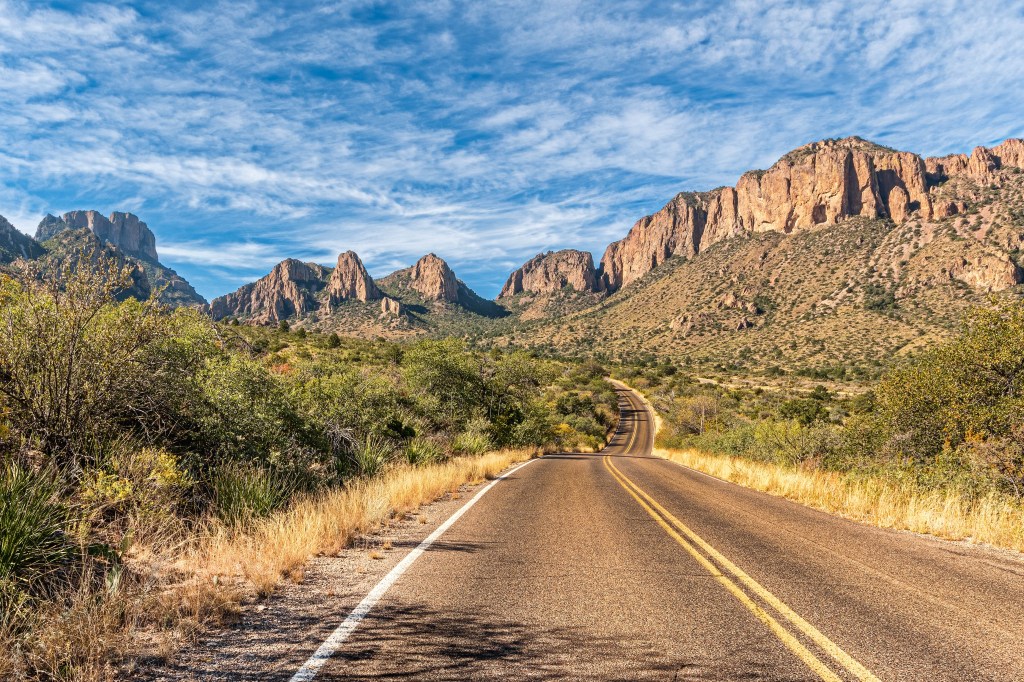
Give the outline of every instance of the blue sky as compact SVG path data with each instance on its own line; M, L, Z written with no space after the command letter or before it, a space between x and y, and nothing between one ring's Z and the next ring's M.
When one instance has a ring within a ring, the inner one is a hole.
M440 254L479 294L494 296L510 270L541 250L571 247L601 252L640 216L658 209L678 191L732 184L745 169L768 166L785 151L815 139L855 134L931 156L1024 135L1024 4L1017 2L902 0L880 3L554 1L254 2L0 2L0 213L30 234L44 213L86 208L135 211L155 230L160 257L210 298L261 276L285 256L332 264L340 250L355 249L375 276L410 264L429 250Z

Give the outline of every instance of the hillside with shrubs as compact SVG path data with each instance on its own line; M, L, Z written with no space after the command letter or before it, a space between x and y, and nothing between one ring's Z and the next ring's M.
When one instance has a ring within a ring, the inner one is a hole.
M723 477L877 523L1024 550L1024 302L993 298L989 304L970 310L960 332L947 342L930 347L886 369L877 380L817 376L812 373L769 378L722 374L713 379L688 372L686 368L663 362L622 368L622 375L646 392L665 421L656 444L672 458ZM789 490L776 479L788 472L803 480L804 491ZM834 499L836 495L858 498L852 502ZM892 512L887 519L878 504ZM876 505L858 512L857 505Z
M81 257L59 271L24 268L12 276L0 275L0 460L0 645L11 654L0 659L0 678L103 679L130 667L142 649L161 656L205 625L230 616L240 599L266 591L314 552L341 546L371 521L338 519L338 501L394 487L394 481L435 481L436 495L464 480L496 473L509 461L485 454L500 449L527 457L542 449L599 449L617 421L616 399L600 365L544 361L525 351L475 352L458 340L424 340L408 343L354 339L289 330L287 322L271 329L214 323L199 311L121 295L133 286L131 270L100 258ZM270 520L293 518L300 513L321 515L320 533L275 565L266 564ZM398 503L394 493L377 503L386 517Z

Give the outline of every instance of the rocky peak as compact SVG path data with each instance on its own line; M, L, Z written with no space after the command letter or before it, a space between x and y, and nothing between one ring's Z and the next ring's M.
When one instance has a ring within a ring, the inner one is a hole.
M115 212L108 218L93 210L77 210L66 213L60 218L47 214L37 228L36 240L44 241L51 238L63 230L87 228L91 231L102 241L112 244L128 255L154 262L159 261L155 246L155 236L145 223L132 213Z
M329 304L333 305L344 300L357 300L361 301L376 300L380 299L383 295L367 272L363 264L356 253L352 251L346 251L339 256L336 266L330 277L327 285L328 299Z
M635 281L672 256L691 257L713 244L736 235L775 231L787 233L839 222L849 217L890 218L900 223L913 214L929 220L933 212L926 166L918 155L894 150L855 137L838 140L826 140L805 145L787 154L766 171L750 171L742 175L735 187L724 187L708 192L679 194L660 211L638 221L624 239L609 245L601 262L603 285L611 292Z
M330 271L316 263L304 263L295 259L287 259L274 267L270 273L254 283L247 284L234 292L213 300L209 309L211 315L216 321L229 316L245 317L256 323L272 323L317 309L317 293L324 288Z
M553 293L569 286L579 292L595 292L600 290L600 284L594 264L592 255L588 252L567 249L562 251L542 253L531 259L510 275L498 298L510 297L522 293Z
M46 241L62 231L70 229L66 223L60 218L48 213L39 224L36 231L35 237L39 242Z
M430 253L423 257L411 268L409 286L427 299L458 303L460 299L460 289L458 280L454 273L445 261L434 254Z
M963 154L953 154L942 157L930 157L925 160L929 181L932 185L940 183L957 176L968 176L980 181L988 181L1000 169L1011 167L1024 168L1024 140L1011 138L990 149L980 146L975 148L970 156Z

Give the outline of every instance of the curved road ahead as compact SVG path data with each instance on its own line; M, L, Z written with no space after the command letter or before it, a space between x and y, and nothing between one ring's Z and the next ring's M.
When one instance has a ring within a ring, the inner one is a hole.
M603 453L546 456L500 480L400 577L317 675L318 680L424 679L429 680L534 679L667 680L1024 680L1024 563L1014 555L862 526L730 484L651 456L653 431L650 414L635 394L621 388L622 423L614 439Z

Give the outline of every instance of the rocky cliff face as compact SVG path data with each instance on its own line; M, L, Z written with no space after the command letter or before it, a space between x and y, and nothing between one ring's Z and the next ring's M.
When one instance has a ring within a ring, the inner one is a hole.
M328 303L332 306L345 300L356 300L364 302L381 298L382 294L366 270L358 255L351 251L346 251L339 256L336 266L330 277L327 286Z
M2 216L0 216L0 264L8 263L17 259L34 259L43 254L44 250L38 242L18 230Z
M213 300L208 309L215 321L230 316L245 317L258 324L272 323L315 310L318 306L317 294L327 285L330 270L314 263L306 263L293 259L287 259L279 264L266 276L255 282L244 286L232 293Z
M592 255L588 252L567 249L562 251L542 253L537 255L511 274L499 295L498 299L514 296L523 292L543 294L558 292L567 286L579 292L597 292L600 288L600 282L594 264Z
M785 155L768 170L746 172L734 187L725 187L704 193L683 192L657 213L640 219L625 238L608 246L600 265L604 288L612 292L643 276L672 256L691 257L712 244L737 235L770 232L788 233L840 222L849 217L890 218L898 225L914 217L924 220L955 214L959 207L944 202L936 209L932 186L957 174L985 180L1002 167L1024 165L1024 141L1011 139L992 149L977 148L971 156L957 155L924 161L919 155L889 149L855 137L811 143Z
M446 262L431 252L420 259L411 269L409 286L427 299L455 303L460 303L460 282Z
M132 213L115 212L108 218L96 211L90 210L86 211L78 210L64 214L60 219L48 214L38 226L36 237L39 241L47 240L63 230L87 228L101 240L117 247L125 254L154 262L159 261L155 245L155 236L145 223Z

